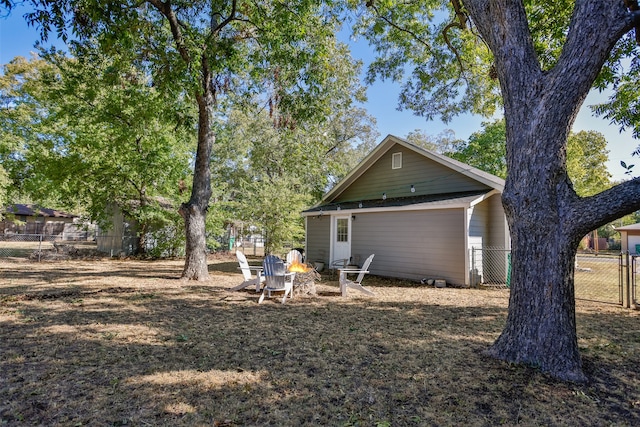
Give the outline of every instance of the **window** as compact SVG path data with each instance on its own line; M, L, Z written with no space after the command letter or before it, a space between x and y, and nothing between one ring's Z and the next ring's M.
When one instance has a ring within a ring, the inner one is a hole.
M337 220L336 241L339 242L348 242L348 218L338 218Z
M397 152L399 153L393 153L392 156L392 169L398 169L402 168L402 152Z

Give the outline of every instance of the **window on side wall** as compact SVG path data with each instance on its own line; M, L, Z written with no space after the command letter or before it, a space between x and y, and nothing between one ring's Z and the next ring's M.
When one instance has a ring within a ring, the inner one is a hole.
M392 156L392 169L398 169L402 168L402 152L397 152L399 153L393 153Z

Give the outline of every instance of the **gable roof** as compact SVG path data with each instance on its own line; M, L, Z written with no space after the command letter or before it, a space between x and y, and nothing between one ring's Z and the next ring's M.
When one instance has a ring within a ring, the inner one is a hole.
M458 173L481 183L501 193L504 189L505 183L503 179L461 162L440 154L422 148L405 140L392 135L387 135L381 143L370 153L350 172L337 184L329 191L324 195L321 201L318 205L329 203L336 198L347 188L366 172L369 168L395 145L399 145Z
M71 214L61 211L53 209L45 208L38 205L30 204L14 204L4 207L4 214L12 215L40 217L72 218L76 218L76 215Z

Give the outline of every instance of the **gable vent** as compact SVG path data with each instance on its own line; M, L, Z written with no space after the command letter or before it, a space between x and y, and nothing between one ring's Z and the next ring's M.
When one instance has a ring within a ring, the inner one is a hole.
M393 153L392 156L392 169L398 169L402 168L402 152L397 152L399 153Z

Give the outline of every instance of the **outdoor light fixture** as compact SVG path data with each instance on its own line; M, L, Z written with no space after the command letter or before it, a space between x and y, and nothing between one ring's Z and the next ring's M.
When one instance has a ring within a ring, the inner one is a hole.
M413 193L416 191L414 185L412 184L410 188L410 191Z
M386 193L383 193L382 195L382 199L385 200L386 200L387 196L386 197Z
M355 221L356 220L356 216L354 215L351 216L352 221Z
M361 208L362 208L363 204L362 206L362 202L359 202L359 203L358 207Z
M339 204L337 207L338 212L339 211L341 210L341 206Z

